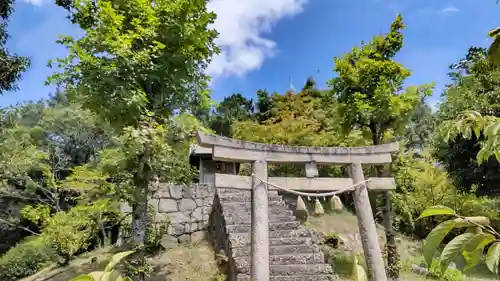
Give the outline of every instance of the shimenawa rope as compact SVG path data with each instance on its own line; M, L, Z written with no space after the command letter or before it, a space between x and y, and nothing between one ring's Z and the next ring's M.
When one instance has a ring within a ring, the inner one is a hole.
M274 187L283 191L294 194L300 196L320 197L327 196L335 196L344 192L353 190L358 186L366 183L372 180L368 179L357 183L342 189L335 191L327 193L309 193L301 192L282 187L268 182L260 178L253 173L252 174L251 176L266 184Z

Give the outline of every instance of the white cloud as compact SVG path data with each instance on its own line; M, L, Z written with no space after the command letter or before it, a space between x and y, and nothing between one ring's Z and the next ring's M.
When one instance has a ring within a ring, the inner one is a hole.
M36 6L41 6L47 1L43 0L23 0L23 2Z
M217 40L218 47L221 47L221 53L213 59L206 72L214 78L236 75L234 76L241 76L253 70L259 69L263 63L265 59L272 57L277 51L276 42L270 40L263 35L272 31L272 26L282 19L289 16L293 16L301 12L308 0L213 0L208 3L208 9L217 13L217 19L213 26L219 33ZM27 3L37 6L45 4L48 0L21 0Z
M234 75L241 76L250 71L260 68L265 59L273 56L276 51L276 42L265 38L264 34L270 32L273 25L284 17L296 15L302 11L307 0L213 0L208 4L208 8L217 13L217 19L213 27L219 32L219 37L216 42L222 50L221 54L214 58L207 71L214 78Z
M446 7L440 10L441 13L453 13L461 11L456 7L452 5L447 7Z

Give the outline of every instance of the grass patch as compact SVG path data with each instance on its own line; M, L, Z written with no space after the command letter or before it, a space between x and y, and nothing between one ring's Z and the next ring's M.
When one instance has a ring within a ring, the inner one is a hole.
M197 243L199 244L180 245L176 247L149 258L149 262L153 266L154 270L148 280L153 281L186 281L190 280L199 281L221 281L225 280L225 275L219 270L212 247L206 243ZM86 274L93 271L103 270L117 249L102 249L86 253L71 261L68 266L61 268L57 268L53 265L45 268L33 275L20 280L21 281L67 281L81 274Z
M19 281L43 281L47 280L54 281L67 281L82 274L86 274L93 271L103 270L115 251L113 251L108 248L104 248L83 254L70 261L68 265L64 267L58 267L54 264L48 266L37 273L28 277L22 279Z
M201 244L182 245L164 252L152 260L152 262L159 271L156 271L150 279L152 281L221 281L225 280L225 276L219 269L215 257L213 249L206 243L199 243Z

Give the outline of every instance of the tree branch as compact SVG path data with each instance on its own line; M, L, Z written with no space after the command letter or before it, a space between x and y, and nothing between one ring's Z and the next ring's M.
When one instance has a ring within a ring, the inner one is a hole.
M0 218L0 222L2 222L9 225L13 226L26 231L34 235L35 235L39 236L40 234L33 231L27 228L16 224L2 218Z

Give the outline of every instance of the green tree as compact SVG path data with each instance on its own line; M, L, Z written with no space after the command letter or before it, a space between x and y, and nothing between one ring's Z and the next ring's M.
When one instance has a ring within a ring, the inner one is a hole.
M395 192L391 194L391 199L393 203L395 216L394 219L394 226L402 233L420 238L425 238L434 225L430 222L423 220L417 221L418 216L427 208L433 205L443 205L455 208L458 204L458 199L457 192L446 170L435 164L436 160L432 158L432 154L426 149L422 151L416 151L411 149L405 152L399 152L394 158L392 164L392 170L396 183L397 188Z
M260 122L264 121L268 119L272 116L272 108L275 107L274 101L272 97L272 95L270 95L268 91L262 89L257 91L257 98L256 105L257 113L257 117Z
M447 86L441 97L441 101L437 117L442 121L460 119L463 112L470 111L477 112L483 116L500 116L500 67L492 65L487 59L487 54L485 48L471 47L465 57L450 67L451 71L449 75L454 82ZM491 159L480 165L475 158L481 148L481 144L484 140L484 136L480 131L478 136L473 130L471 135L466 137L460 134L447 138L446 142L437 138L435 156L447 170L458 188L463 191L470 192L473 188L478 195L494 195L500 192L496 183L500 179L498 171L500 166L496 160Z
M253 100L246 98L242 95L238 93L224 98L222 102L217 105L210 119L210 128L220 135L228 137L232 137L232 132L231 127L234 122L248 120L253 118L254 110Z
M338 124L339 118L336 111L327 112L323 110L321 100L310 96L306 91L300 93L288 92L283 95L275 94L270 97L272 106L268 111L273 111L273 116L266 120L260 122L253 120L242 121L234 123L233 128L235 137L241 139L258 142L277 144L281 144L307 146L346 146L359 143L359 140L363 141L359 131L355 131L347 138L339 135ZM329 115L330 112L335 115Z
M108 151L102 157L123 186L131 186L132 224L133 240L136 246L143 247L146 238L148 185L158 177L171 181L175 163L175 150L167 141L173 114L178 111L185 112L203 105L209 106L208 76L203 73L212 56L219 51L213 42L218 33L208 27L214 22L215 14L207 11L206 0L144 1L125 1L107 0L103 1L78 0L59 4L70 10L72 20L85 31L85 36L77 40L71 37L63 37L58 41L69 49L69 54L66 58L58 60L58 67L63 71L53 75L50 80L62 85L72 96L81 99L84 106L108 121L121 135L118 149ZM137 279L144 279L143 273ZM107 159L117 160L112 162Z
M238 121L233 124L234 138L263 143L307 146L339 146L366 145L367 143L362 133L358 130L353 131L347 136L340 134L339 121L340 121L339 112L336 110L335 103L329 103L327 107L321 99L312 97L307 90L300 93L288 92L282 95L274 94L269 97L268 103L270 107L266 109L269 114L266 120L254 120ZM299 165L288 164L286 165L276 165L271 168L271 174L278 176L300 176L303 171L303 166ZM339 176L343 172L340 167L330 166L320 166L319 171L320 175Z
M0 94L6 91L16 90L17 88L15 83L20 79L22 73L29 67L30 61L28 58L9 53L6 48L6 43L9 38L7 30L7 26L9 18L13 11L14 0L1 0L0 3Z
M399 132L404 126L410 114L423 96L430 94L431 86L415 87L409 87L406 91L402 91L403 81L410 76L410 71L392 59L403 46L403 30L405 26L402 18L399 14L391 25L389 33L376 37L370 42L354 48L348 53L339 58L335 58L335 65L334 70L339 76L328 81L332 89L332 94L338 97L339 109L344 115L342 122L344 130L348 132L355 128L367 129L370 133L371 139L373 145L383 144L387 131ZM384 222L386 226L387 249L388 253L387 257L390 277L399 278L399 261L395 241L395 236L390 219L390 204L388 191L384 195L385 207Z
M406 149L414 149L422 151L429 146L435 131L437 124L437 119L431 108L425 101L423 98L415 107L411 113L409 117L408 121L404 129L404 134L400 137L405 143Z
M475 111L466 111L455 119L445 121L440 125L439 132L439 136L441 136L445 142L460 136L466 139L470 139L478 135L484 136L484 141L479 144L480 149L476 156L479 166L494 157L496 161L500 162L500 118L493 116L484 116Z

